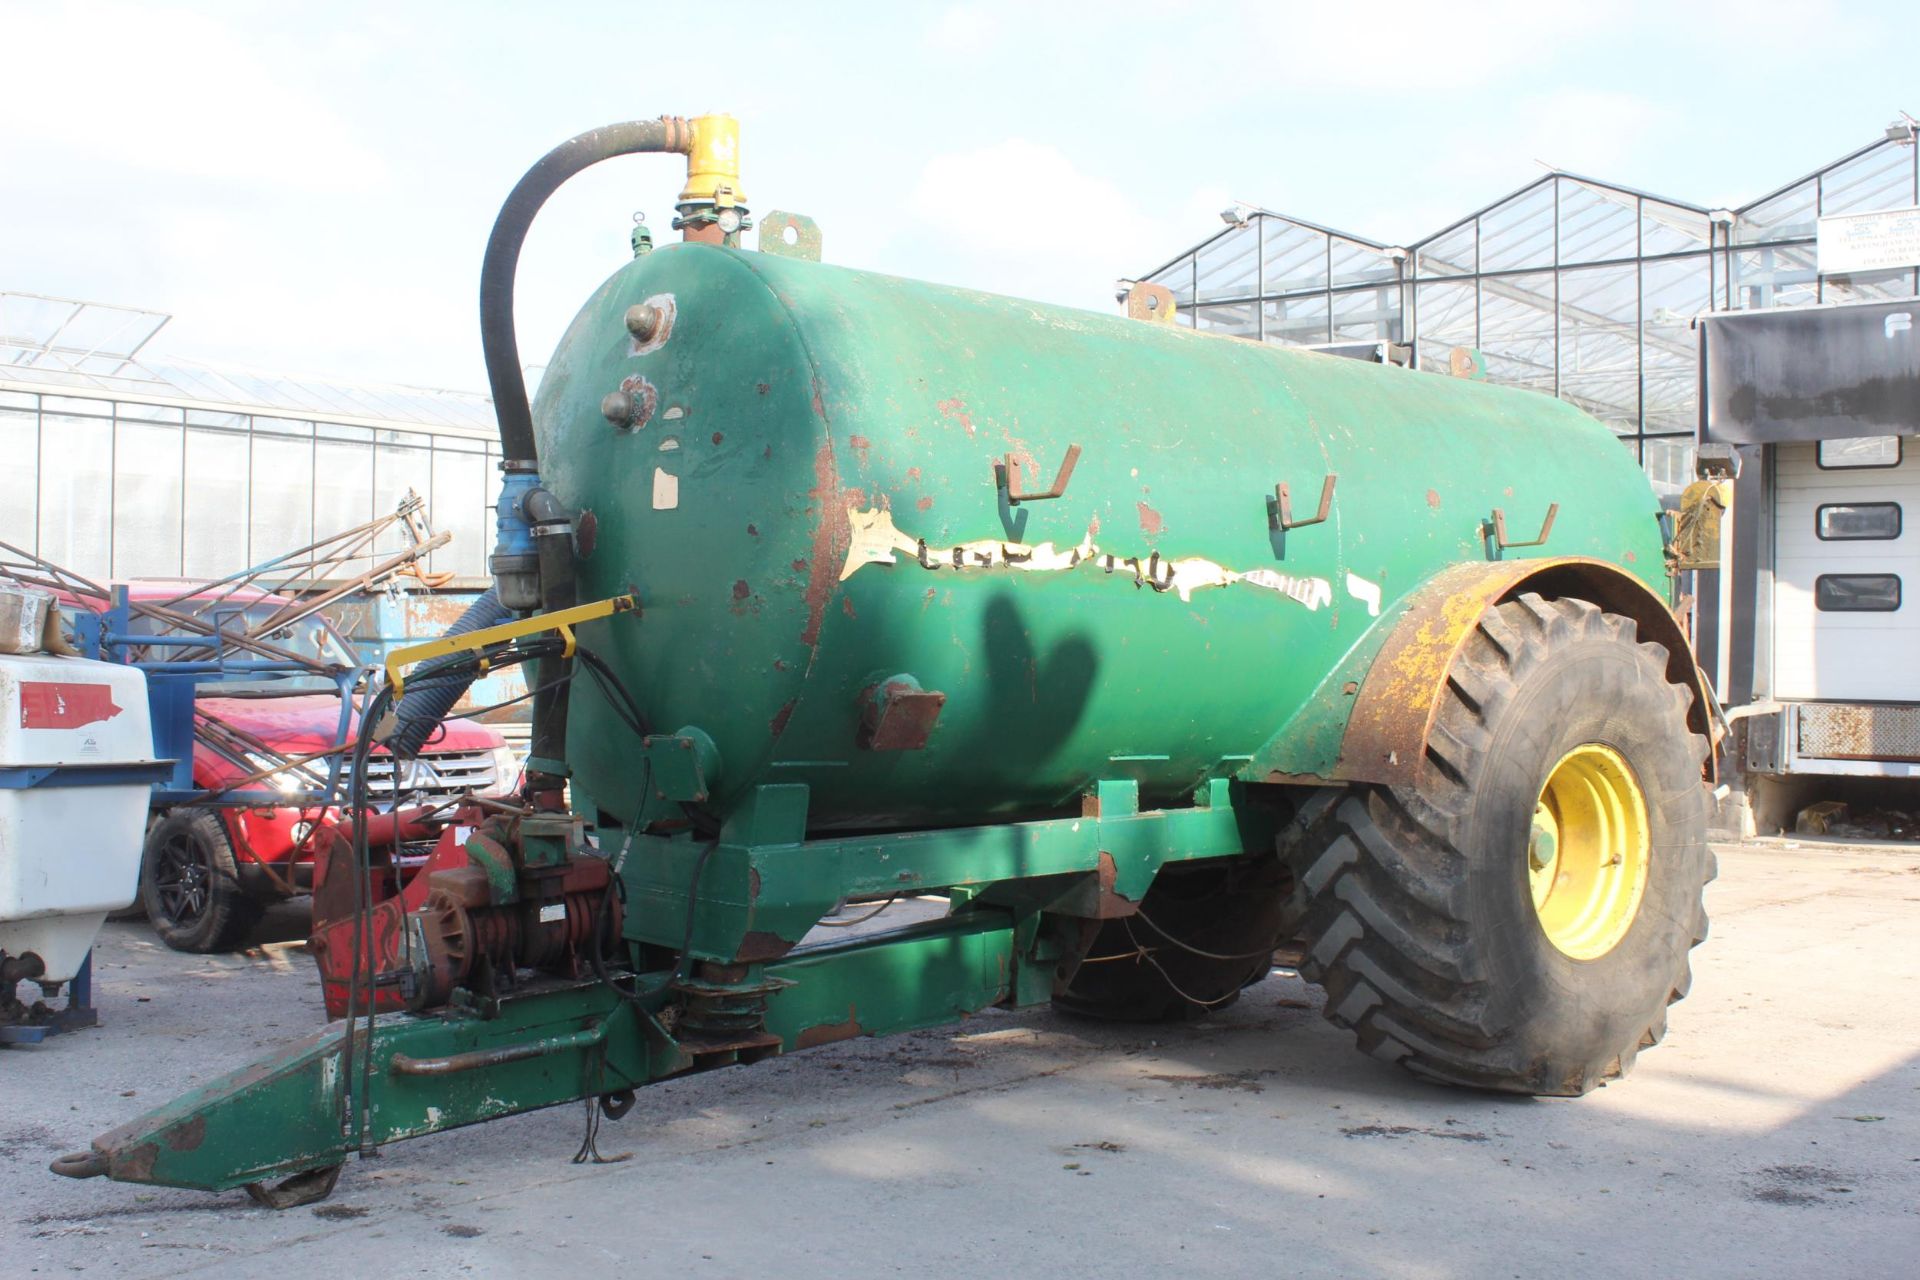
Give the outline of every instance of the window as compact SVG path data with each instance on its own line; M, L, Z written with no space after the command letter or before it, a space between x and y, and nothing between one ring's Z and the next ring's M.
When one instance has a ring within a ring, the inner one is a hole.
M1902 510L1898 503L1855 503L1821 505L1816 512L1817 537L1824 541L1849 540L1884 540L1900 538L1902 530Z
M1899 610L1901 603L1901 584L1898 576L1889 574L1830 574L1817 577L1815 583L1815 604L1817 610L1825 612L1889 612Z
M1818 443L1817 464L1821 469L1883 468L1898 466L1902 457L1901 437L1895 436L1870 436L1847 439L1823 440Z

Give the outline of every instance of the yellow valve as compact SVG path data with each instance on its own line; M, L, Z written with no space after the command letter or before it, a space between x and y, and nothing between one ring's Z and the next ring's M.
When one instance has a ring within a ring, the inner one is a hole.
M476 651L513 640L550 631L559 631L564 641L563 658L572 658L576 647L572 627L578 623L633 610L638 606L634 596L622 595L592 603L527 618L394 650L386 657L385 668L388 682L396 699L404 693L404 677L401 669L426 660L458 652ZM479 663L483 674L489 667L484 655Z
M717 113L693 118L688 123L692 134L688 152L688 174L685 188L678 198L681 203L711 202L722 208L745 203L746 197L740 186L739 127L737 120L729 114Z

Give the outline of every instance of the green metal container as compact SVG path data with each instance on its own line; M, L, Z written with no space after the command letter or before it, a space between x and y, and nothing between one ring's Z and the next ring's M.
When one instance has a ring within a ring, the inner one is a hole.
M622 267L586 304L550 362L535 406L544 478L582 516L581 598L637 591L644 620L589 629L582 639L611 659L661 734L701 731L710 807L724 816L758 783L806 783L810 829L939 826L1067 812L1097 779L1136 779L1145 804L1176 802L1207 778L1330 775L1357 685L1411 592L1449 565L1505 556L1586 556L1623 567L1665 595L1657 503L1631 454L1596 420L1546 396L764 254L690 244L669 246ZM577 788L610 817L631 821L649 772L632 737L585 681L576 682L568 753ZM871 745L880 691L899 676L945 698L928 730L926 698ZM1017 493L1045 492L1074 444L1081 450L1062 497L1015 502L999 469L1011 461ZM1280 530L1275 487L1289 485L1293 522L1313 519L1328 475L1338 476L1327 520ZM1533 539L1553 503L1559 511L1546 547L1499 550L1490 530L1498 508L1512 540ZM651 300L672 318L644 343L623 323L628 307ZM640 421L617 427L602 412L603 396L625 388Z

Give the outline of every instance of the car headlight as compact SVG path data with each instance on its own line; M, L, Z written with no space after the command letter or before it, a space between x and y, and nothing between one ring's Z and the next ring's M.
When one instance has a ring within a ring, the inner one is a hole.
M507 794L513 790L518 781L521 767L519 755L511 746L503 744L491 750L494 778L493 786L489 789L492 794Z
M315 776L312 770L305 766L295 765L282 765L279 760L258 753L248 752L243 754L250 772L274 770L261 781L284 795L293 795L311 789L324 788L324 779Z

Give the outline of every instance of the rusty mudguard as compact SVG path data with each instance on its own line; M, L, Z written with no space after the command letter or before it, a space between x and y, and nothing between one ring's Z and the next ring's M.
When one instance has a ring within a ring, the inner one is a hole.
M1527 591L1551 598L1578 598L1635 621L1640 640L1658 643L1668 651L1668 679L1694 692L1688 727L1715 742L1712 693L1694 661L1686 633L1665 602L1634 574L1603 561L1578 556L1456 565L1438 574L1419 590L1372 663L1358 692L1332 779L1405 786L1417 783L1425 758L1425 744L1437 714L1447 677L1461 650L1486 610ZM1707 769L1711 781L1715 766L1710 752Z

